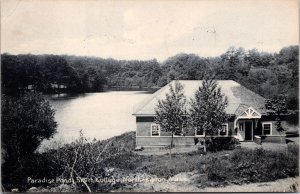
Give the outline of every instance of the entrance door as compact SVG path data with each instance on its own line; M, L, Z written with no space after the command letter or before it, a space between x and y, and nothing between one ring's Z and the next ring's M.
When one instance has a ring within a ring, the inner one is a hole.
M245 140L249 140L247 141L251 140L252 142L253 138L253 122L251 121L245 121Z

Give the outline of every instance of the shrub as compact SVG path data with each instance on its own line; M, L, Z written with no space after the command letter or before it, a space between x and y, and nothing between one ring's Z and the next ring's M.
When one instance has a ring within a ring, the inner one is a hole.
M26 161L21 161L24 167L15 169L16 174L10 175L11 179L7 183L5 189L17 188L21 191L24 191L31 187L43 187L50 186L51 188L59 186L60 183L38 183L32 184L27 182L27 177L31 177L33 179L44 179L42 178L53 179L59 178L68 179L73 179L75 183L68 183L78 191L88 192L89 190L97 192L104 192L116 189L122 185L118 184L99 184L96 182L76 182L77 177L92 179L93 178L106 178L108 175L104 168L107 167L114 167L129 170L134 170L136 167L136 163L140 162L139 156L135 156L130 150L134 149L134 140L135 135L133 132L129 132L122 135L101 141L96 141L88 142L81 132L80 138L69 144L53 145L53 148L44 149L44 153L35 153L28 157Z
M49 104L40 93L32 92L27 92L16 96L12 96L2 95L1 101L2 103L2 117L1 130L2 140L1 144L2 158L2 184L3 188L9 190L13 188L17 188L21 191L25 189L27 177L32 176L35 172L37 164L33 164L40 161L36 159L35 151L44 139L50 139L56 131L57 124L54 120L54 111Z
M296 144L290 143L292 144L288 144L287 146L288 152L295 155L299 155L299 146Z
M156 176L164 178L168 178L177 174L184 172L191 172L197 169L199 165L199 169L201 165L198 162L203 160L204 159L198 153L174 154L173 154L171 159L170 155L152 156L143 156L142 161L143 162L137 163L135 164L139 166L136 171L144 172L148 174L156 175Z
M208 150L210 151L214 151L229 150L235 149L236 145L239 144L239 140L233 137L212 137L208 139L206 139L206 145Z
M299 175L298 152L298 147L294 146L289 146L288 150L277 151L273 151L261 149L257 149L253 150L247 149L235 150L227 160L219 156L212 158L208 164L207 172L208 174L208 179L212 181L228 181L233 183L252 182L257 182L272 181L280 178L293 177Z
M211 180L218 181L222 181L226 180L226 177L229 170L228 168L230 168L230 164L228 160L224 159L219 156L217 157L211 157L208 159L209 163L207 170L208 179Z
M106 159L102 162L103 166L107 166L117 168L124 170L135 170L137 167L137 163L141 163L144 158L143 156L136 154L135 154L132 152L124 152L126 153L122 153L119 155L113 156Z
M78 191L90 192L93 191L105 192L113 189L117 189L121 184L99 184L95 181L85 181L84 178L87 178L87 180L92 180L95 178L104 178L108 176L104 169L106 167L110 167L108 161L113 161L117 167L119 165L128 169L134 169L133 165L128 158L131 153L128 147L135 148L126 141L126 140L134 135L132 133L128 133L107 140L101 141L96 141L88 142L84 136L82 132L80 132L80 137L73 142L62 147L56 150L50 150L46 153L50 159L51 159L59 166L63 169L62 173L57 175L60 177L66 179L71 179L73 185L75 185ZM76 182L76 178L80 178L84 181L80 182Z

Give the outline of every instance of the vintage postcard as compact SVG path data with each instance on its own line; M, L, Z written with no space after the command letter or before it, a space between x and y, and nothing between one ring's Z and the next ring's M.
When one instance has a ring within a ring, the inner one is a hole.
M229 192L299 192L299 5L297 0L90 0L1 0L1 192L8 192Z

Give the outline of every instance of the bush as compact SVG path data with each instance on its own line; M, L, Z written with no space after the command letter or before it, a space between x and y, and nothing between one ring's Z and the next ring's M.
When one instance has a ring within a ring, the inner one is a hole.
M272 151L261 149L250 150L248 149L235 150L232 154L230 158L226 159L219 156L212 158L207 169L208 179L212 181L226 181L234 183L251 182L259 182L272 181L280 178L293 177L299 175L298 153L299 151L298 147L294 146L289 146L288 150L276 151Z
M35 175L37 167L37 162L42 162L34 153L35 151L43 140L51 138L56 131L57 124L54 120L54 112L49 103L45 100L41 94L34 92L28 92L15 96L2 95L1 101L2 103L2 117L1 130L2 140L1 144L2 158L2 182L3 188L9 190L13 188L18 188L22 191L26 186L27 177Z
M208 159L209 163L207 170L208 179L210 180L217 181L222 181L226 180L226 177L230 167L230 162L227 160L220 157L212 157Z
M119 168L123 170L135 170L137 167L137 163L140 163L144 157L140 155L135 154L132 152L124 152L126 153L122 153L119 155L113 156L108 158L103 161L103 166L110 167Z
M140 163L136 163L136 165L141 166L136 170L139 171L144 172L148 174L156 175L156 176L164 178L168 178L177 174L184 172L191 172L195 170L197 170L198 165L200 165L199 163L203 158L197 153L193 153L187 154L173 154L171 158L170 155L144 156L143 157Z
M58 143L54 144L52 148L45 149L43 153L35 153L30 156L24 161L20 160L18 164L22 163L22 169L17 166L12 166L11 168L15 167L14 174L6 174L10 176L5 178L5 189L10 190L13 188L17 188L21 191L25 191L31 187L44 188L49 186L49 188L53 189L61 184L56 182L52 183L27 183L27 177L31 177L33 179L43 179L44 177L48 179L54 179L58 178L74 180L74 183L67 183L78 191L86 192L90 190L97 192L106 192L117 188L121 186L120 184L99 184L96 182L91 181L81 182L76 182L77 177L92 179L95 178L104 178L108 176L105 167L110 167L121 168L125 170L134 170L136 167L136 163L140 162L140 156L135 156L130 150L134 150L134 140L135 134L132 132L126 133L116 137L101 141L87 141L82 132L81 131L80 137L73 142L68 144L57 145Z
M288 151L288 152L295 155L299 155L299 146L296 144L289 144L287 145Z
M207 150L212 151L230 150L236 149L235 148L238 143L239 145L239 140L233 137L211 137L204 142L206 142Z
M106 174L104 169L105 165L105 161L118 157L118 155L122 153L122 151L117 149L117 146L115 145L116 139L120 139L117 137L108 140L100 141L96 141L88 142L84 136L82 132L80 132L80 137L73 142L62 147L56 150L49 150L46 154L50 160L54 161L62 170L62 174L57 174L57 177L60 177L64 179L70 179L75 186L78 191L88 192L94 191L98 191L103 192L115 188L116 185L104 184L99 184L94 181L85 181L84 178L87 178L87 180L93 180L95 177L100 178L105 178ZM82 182L76 182L77 177L83 180Z

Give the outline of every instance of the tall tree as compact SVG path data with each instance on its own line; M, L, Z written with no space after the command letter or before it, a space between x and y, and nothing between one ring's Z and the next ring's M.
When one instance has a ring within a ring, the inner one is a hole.
M287 105L287 99L286 95L280 95L276 97L271 99L266 99L265 106L268 111L269 109L269 115L272 115L276 117L276 129L281 135L281 144L282 142L282 134L285 130L282 126L281 119L282 115L288 112Z
M221 75L222 79L231 79L237 81L243 76L247 76L250 69L250 65L248 61L246 59L246 52L243 48L239 48L231 47L225 53L221 55L221 59L223 75Z
M191 100L190 116L191 124L198 130L203 131L205 136L205 141L207 138L207 136L211 136L216 135L221 128L223 123L227 121L227 116L225 110L228 104L228 100L226 96L221 93L221 88L218 86L216 81L211 79L204 79L201 86L198 89L195 94L195 98ZM206 144L204 147L206 153Z
M174 86L170 84L169 83L170 90L169 88L169 93L166 94L166 99L164 100L159 100L156 109L155 108L156 115L155 119L156 123L160 124L160 125L162 129L163 130L167 132L171 132L172 136L171 142L171 146L170 150L173 146L173 137L175 133L181 133L182 131L182 127L184 124L186 120L187 113L186 106L186 98L184 95L184 90L183 86L179 81L175 81Z
M51 138L56 131L57 124L54 120L54 112L47 101L40 94L32 92L28 92L18 97L10 97L3 94L1 99L2 105L2 121L1 125L2 135L1 149L5 155L1 158L5 161L2 167L2 181L7 185L17 182L21 184L22 182L26 181L24 178L30 170L30 161L32 158L35 151L43 140Z

